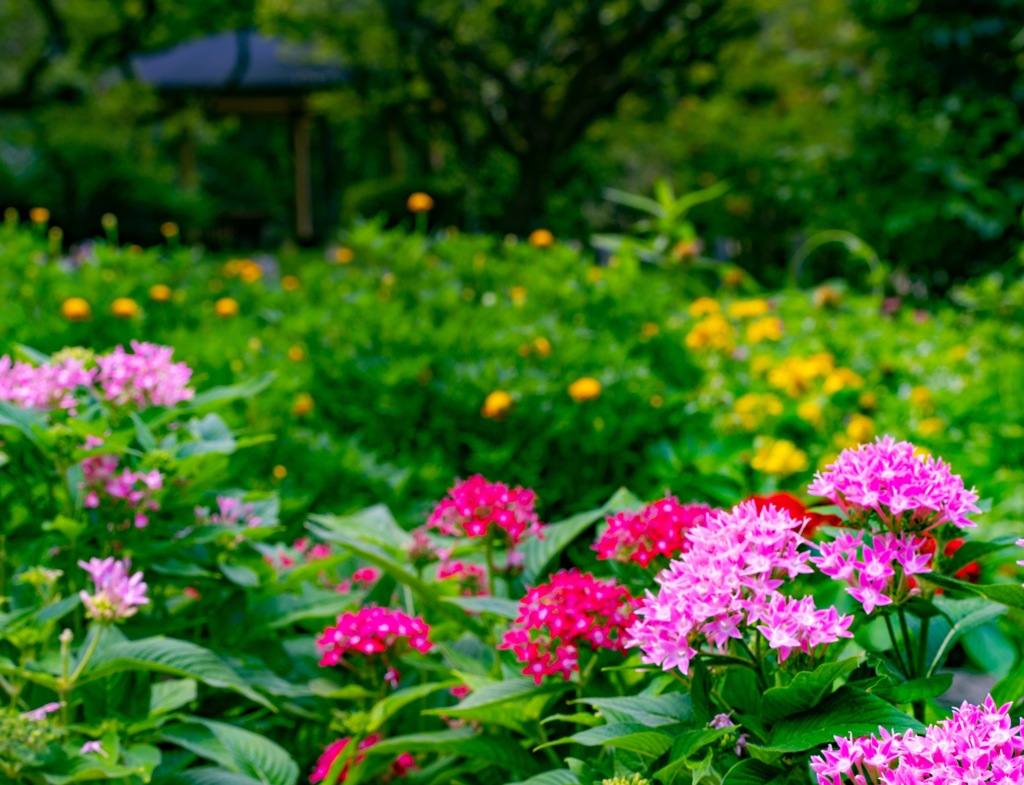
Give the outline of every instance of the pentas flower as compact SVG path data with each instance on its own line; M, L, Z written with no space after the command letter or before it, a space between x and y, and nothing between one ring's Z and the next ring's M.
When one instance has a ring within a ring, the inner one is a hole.
M458 561L451 561L442 564L438 569L437 578L441 580L454 580L458 582L460 593L464 596L488 596L487 573L483 567L470 563Z
M132 340L130 354L119 345L110 354L97 356L96 361L98 368L95 381L104 398L117 406L133 405L141 409L151 406L170 407L194 397L194 391L187 386L193 373L186 364L172 362L173 348Z
M800 533L805 537L809 538L813 537L821 526L842 526L842 519L836 515L815 513L811 510L795 495L784 491L780 491L772 494L751 496L747 499L754 502L759 511L770 504L789 513L794 520L805 520L804 526Z
M522 674L533 677L538 685L544 676L560 674L568 681L572 673L579 670L578 660L580 645L594 650L607 649L618 651L624 650L626 628L634 621L633 609L636 602L627 589L610 579L599 579L573 568L555 573L548 582L530 589L519 604L519 613L498 648L513 651L520 662L525 664Z
M254 506L250 503L245 503L237 498L224 496L216 496L216 510L202 507L196 507L194 512L198 523L210 525L257 527L262 524L262 519L254 513Z
M145 528L149 523L149 512L158 510L160 505L156 498L157 493L163 489L163 476L159 471L137 472L126 468L119 471L119 457L111 455L100 455L87 458L81 464L83 474L84 506L89 509L111 508L108 513L118 510L123 511L127 520L137 528ZM97 446L98 439L90 438L86 443L87 448Z
M1024 782L1024 723L1013 725L1009 716L1010 703L998 707L989 695L981 706L965 703L953 711L953 717L928 727L922 736L910 730L895 735L881 727L878 734L860 738L838 737L820 755L812 756L810 766L820 785L861 785L868 783L895 785L974 783L1004 783L1008 785Z
M706 505L698 504L682 505L672 496L648 504L638 511L622 511L607 519L608 527L592 548L597 551L599 559L618 561L624 563L633 562L645 568L658 557L672 558L683 552L687 546L687 532L695 526L703 524L705 516L713 509Z
M853 523L863 522L873 511L889 531L923 532L947 523L963 529L975 525L968 516L981 510L975 504L979 497L973 489L967 490L961 477L952 473L948 465L940 459L916 455L914 445L908 442L895 442L890 436L882 436L875 442L844 450L826 470L818 473L808 490L811 494L826 497L841 508Z
M347 612L338 617L336 625L327 627L317 642L322 655L319 665L329 667L341 664L352 667L346 659L352 656L371 657L379 655L384 663L389 666L388 681L397 682L397 675L390 666L389 658L399 656L410 648L425 654L433 646L429 640L430 628L422 618L409 616L402 611L378 607L366 607Z
M481 538L496 534L503 538L507 547L513 548L529 536L543 537L541 524L535 509L536 497L532 490L519 487L512 488L502 483L491 483L479 474L458 483L449 492L449 497L439 503L428 520L427 527L447 536L467 536L473 538Z
M38 365L13 360L7 355L0 357L0 401L9 402L21 407L48 410L64 409L73 413L78 403L74 394L80 387L89 387L97 371L85 368L85 358L76 356L66 356L52 362Z
M79 561L79 566L91 575L94 585L93 594L82 589L80 596L90 618L99 622L108 624L129 618L137 612L138 606L150 603L146 593L148 586L143 581L142 571L129 575L130 560L116 560L110 557L105 559L91 558L89 562Z
M817 609L810 598L797 599L784 596L778 590L786 581L813 570L807 564L810 554L801 548L807 541L798 533L804 524L772 505L758 511L756 504L748 500L728 511L712 511L704 524L689 531L690 549L658 575L658 594L648 593L636 612L639 619L628 631L629 646L641 648L643 662L688 673L691 661L701 654L726 654L733 639L746 643L753 635L763 635L782 663L795 649L812 656L823 646L849 636L852 617L839 615L835 608Z
M349 736L336 741L329 745L321 755L309 780L312 785L325 780L331 772L332 767L337 760L345 751L352 741ZM358 742L356 753L340 767L336 782L344 782L347 778L351 764L359 765L366 758L365 751L379 742L382 737L378 734L373 734ZM410 772L418 770L414 757L409 753L401 753L390 766L389 778L406 777Z

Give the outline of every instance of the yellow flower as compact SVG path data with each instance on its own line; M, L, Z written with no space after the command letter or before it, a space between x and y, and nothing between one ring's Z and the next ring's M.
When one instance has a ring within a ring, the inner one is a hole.
M808 468L809 464L807 454L796 446L793 442L783 439L762 439L755 454L751 460L751 467L758 471L768 474L782 476L804 471Z
M513 286L508 290L513 303L516 307L520 307L525 303L527 295L527 289L522 286Z
M753 376L759 378L764 376L774 365L774 361L771 356L763 355L757 355L752 358L750 362L750 371Z
M112 213L107 212L101 216L101 226L106 230L110 231L117 227L118 222L116 216Z
M693 239L691 240L684 240L676 243L671 252L672 258L677 261L682 261L686 259L695 258L699 256L702 248L702 245L699 239Z
M720 314L712 314L696 324L687 335L685 341L687 347L691 349L716 349L724 351L728 351L734 348L735 330Z
M91 318L91 309L89 304L85 299L78 297L70 297L63 302L61 308L61 313L64 318L70 321L82 322L87 321Z
M834 308L839 306L843 297L840 292L831 286L824 285L817 288L814 292L813 297L813 301L816 307L821 308Z
M309 393L303 392L298 395L295 400L292 407L292 413L299 418L310 414L315 410L315 403L313 398Z
M766 340L777 341L782 338L783 323L781 319L776 317L765 317L749 324L746 333L748 342L753 343L759 343Z
M305 359L305 351L301 346L293 345L287 351L287 357L293 362L300 362Z
M766 300L760 299L754 299L755 300L738 301L731 303L728 307L728 312L731 317L739 319L752 318L764 315L770 311L770 305Z
M814 401L807 400L800 403L797 408L797 415L803 420L813 426L819 428L823 426L823 414L821 406Z
M959 361L965 359L969 353L970 350L968 346L964 344L959 344L948 350L947 355L951 361Z
M602 384L597 380L590 377L582 377L571 384L568 389L568 393L572 399L578 403L593 400L599 397L602 391Z
M552 349L551 343L544 337L536 337L533 342L533 347L538 356L545 358L551 355Z
M488 394L481 409L481 416L488 419L503 419L511 410L513 406L513 400L510 394L501 390L497 390Z
M177 224L173 222L165 222L160 227L160 232L164 237L169 239L178 235L179 233L179 228Z
M945 428L945 423L940 417L930 417L921 421L918 426L917 431L921 436L928 437L936 435L942 432Z
M173 292L170 286L163 284L156 284L150 288L149 293L150 299L156 302L167 302L172 298Z
M726 271L722 277L723 283L727 286L732 287L736 287L743 281L745 274L743 270L737 269L731 269Z
M119 297L114 300L111 306L111 312L115 317L123 319L129 319L137 317L140 313L140 309L138 305L133 299L125 297Z
M865 409L872 410L878 406L878 395L870 391L864 391L859 397L859 405Z
M874 435L874 423L872 419L862 414L855 414L851 416L846 428L846 434L854 443L861 444L870 441Z
M821 353L804 358L798 357L789 357L769 370L767 378L769 384L774 388L783 390L790 396L795 398L800 397L809 392L814 380L829 373L832 369L834 360L831 354Z
M272 473L274 478L278 480L282 480L287 476L288 472L285 466L281 465L277 465L273 467Z
M259 264L251 260L242 260L238 275L244 283L249 284L254 283L262 278L263 274L263 270Z
M830 395L841 391L847 388L857 389L863 386L864 380L860 375L848 368L839 368L828 374L824 382L822 389L825 394Z
M738 397L733 406L733 413L735 421L748 431L756 430L765 419L782 414L783 410L783 403L778 397L770 393L763 394L755 393L748 393Z
M598 266L593 266L587 269L587 277L589 282L595 284L601 281L604 276L604 269Z
M354 261L355 255L353 251L346 247L339 247L335 252L334 256L335 260L338 264L347 265Z
M657 336L660 332L660 326L655 322L645 322L641 328L641 336L645 339L649 339Z
M689 306L689 313L694 318L698 318L720 312L720 304L715 299L708 297L700 297Z
M541 228L532 231L528 238L528 242L535 247L540 248L546 248L552 246L555 241L554 235L549 230Z
M223 319L234 317L239 313L239 305L237 301L229 297L225 297L216 301L214 308L216 315Z
M919 408L927 411L932 409L933 403L933 397L931 392L926 386L916 386L910 390L909 398L912 403Z
M42 224L48 222L50 218L50 212L47 208L41 207L30 208L29 217L32 222L38 224Z
M287 275L281 278L281 286L284 291L293 292L299 289L300 285L299 279L293 275Z
M434 201L428 194L421 192L415 192L408 197L407 202L407 208L410 212L415 213L428 212L434 208Z
M652 408L658 409L662 407L664 403L663 397L659 395L655 394L649 399L649 403Z

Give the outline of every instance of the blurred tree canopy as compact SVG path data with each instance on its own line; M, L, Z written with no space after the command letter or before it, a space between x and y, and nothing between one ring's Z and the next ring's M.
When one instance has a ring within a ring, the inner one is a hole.
M1024 0L565 0L358 0L207 0L0 0L0 203L25 207L42 203L73 236L94 233L102 212L117 212L128 235L146 239L167 218L201 230L239 206L260 204L286 232L290 189L287 129L206 113L200 102L170 104L125 76L125 58L211 32L249 27L314 44L325 58L342 59L353 72L352 83L314 99L325 121L317 140L321 156L338 155L344 175L341 219L386 210L399 219L407 192L428 189L438 201L433 220L481 229L519 232L543 225L566 237L619 228L631 219L601 197L605 186L646 193L663 176L680 192L728 179L728 195L697 209L693 215L716 255L733 258L766 282L777 282L797 246L818 230L846 229L862 237L884 257L939 286L958 276L1002 265L1015 247L1024 192ZM184 134L199 141L200 187L178 181L177 161ZM810 263L816 277L843 269L842 252L825 250Z

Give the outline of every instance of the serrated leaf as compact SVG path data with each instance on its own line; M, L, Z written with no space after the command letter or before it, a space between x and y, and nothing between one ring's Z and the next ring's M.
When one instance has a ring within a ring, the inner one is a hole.
M788 686L775 687L766 691L762 698L761 719L770 725L784 718L812 708L832 692L832 687L835 681L851 673L860 663L860 657L852 657L836 662L822 664L812 671L799 672Z

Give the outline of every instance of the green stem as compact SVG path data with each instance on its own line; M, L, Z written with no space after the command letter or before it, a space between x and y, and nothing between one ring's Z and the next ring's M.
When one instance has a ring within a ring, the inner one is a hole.
M904 673L909 677L909 670L906 664L903 660L902 652L897 640L890 618L890 614L884 614L883 616L893 648L893 652L899 666Z
M485 540L485 556L487 567L487 574L488 590L490 595L494 597L494 577L495 571L494 560L493 539L489 534Z
M70 682L69 686L73 686L74 684L81 675L96 649L99 641L106 627L98 625L96 633L92 638L86 651L79 661L75 669L70 678Z

